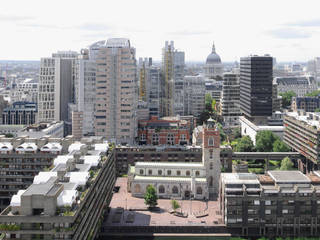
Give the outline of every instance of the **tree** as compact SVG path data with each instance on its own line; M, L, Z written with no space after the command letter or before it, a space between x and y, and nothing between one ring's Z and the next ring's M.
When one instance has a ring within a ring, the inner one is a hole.
M320 112L320 108L317 108L313 111L316 112Z
M310 93L308 93L304 96L312 97L315 97L320 95L320 90L316 90Z
M272 152L273 150L273 144L279 137L273 134L274 133L268 130L264 130L257 133L256 138L256 148L258 152Z
M157 196L155 188L151 185L149 185L146 190L146 192L144 196L145 204L149 206L149 208L155 207L157 204L158 197Z
M171 199L171 204L172 208L174 211L175 213L177 209L181 207L180 206L178 202L178 200L177 202L174 198L172 201Z
M281 93L278 95L282 96L282 106L286 108L287 107L291 105L292 96L293 97L297 96L296 95L296 93L292 91L286 91L288 92Z
M222 123L217 123L217 127L219 131L220 135L221 141L222 142L226 140L226 135L221 124Z
M290 149L284 142L279 139L276 139L273 144L273 152L289 152L290 150Z
M283 160L282 158L280 170L292 170L294 166L293 162L291 160L289 157L285 157Z
M254 146L252 141L249 136L243 136L238 142L235 147L235 151L238 152L250 152L254 151Z
M212 109L212 101L213 101L212 97L210 93L207 93L205 96L205 106L206 110L210 111L211 113Z

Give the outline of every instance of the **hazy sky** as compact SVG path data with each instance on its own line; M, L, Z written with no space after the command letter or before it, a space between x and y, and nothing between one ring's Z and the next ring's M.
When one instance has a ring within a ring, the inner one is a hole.
M114 37L125 37L130 39L137 52L137 57L143 57L150 56L157 60L161 60L161 50L165 40L174 40L176 48L185 51L187 61L204 61L211 50L212 41L216 43L216 49L223 61L234 61L245 55L269 53L280 61L304 61L320 55L320 0L182 0L64 0L1 0L0 11L0 59L23 60L36 60L45 57L58 50L79 50L96 41Z

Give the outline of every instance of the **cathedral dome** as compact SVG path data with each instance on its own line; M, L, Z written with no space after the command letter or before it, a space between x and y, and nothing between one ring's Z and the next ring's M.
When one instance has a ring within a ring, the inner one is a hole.
M219 64L221 63L221 59L219 55L218 55L215 50L215 46L213 43L212 50L211 54L209 54L206 60L206 64Z

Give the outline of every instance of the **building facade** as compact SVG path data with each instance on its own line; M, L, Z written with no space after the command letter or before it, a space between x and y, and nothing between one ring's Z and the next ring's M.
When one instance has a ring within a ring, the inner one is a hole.
M250 56L241 58L240 65L240 107L241 111L245 116L251 118L272 116L272 91L273 69L273 61L272 57L268 56Z
M96 90L95 123L95 135L100 136L105 136L110 141L123 144L130 144L134 142L136 135L137 128L136 113L136 108L138 93L137 84L136 67L135 50L131 45L129 39L116 38L107 40L104 46L100 48L97 57Z
M201 76L185 76L184 79L184 102L183 106L184 110L184 115L192 115L196 117L200 117L198 116L204 111L205 107L205 82L203 77Z
M212 47L212 51L207 57L204 69L205 77L212 79L222 80L223 70L223 65L220 57L216 52L214 43L213 43Z
M306 112L315 112L315 110L320 109L320 97L318 96L316 97L294 97L292 98L291 109L294 111L302 110Z
M307 94L317 90L318 87L314 76L291 76L289 77L276 77L274 80L274 84L277 84L277 88L278 94L286 92L291 91L295 92L297 97L303 97Z
M11 106L4 109L2 113L2 122L3 124L12 125L30 125L35 123L37 118L37 104L32 102L14 102Z

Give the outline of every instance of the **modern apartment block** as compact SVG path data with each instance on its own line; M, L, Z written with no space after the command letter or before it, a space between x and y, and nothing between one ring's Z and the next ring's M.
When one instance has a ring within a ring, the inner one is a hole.
M222 173L220 180L220 207L224 222L231 233L234 235L242 236L259 237L263 236L271 238L280 237L304 237L319 236L320 226L319 216L320 210L320 172L316 171L308 175L305 175L298 171L269 171L264 175L258 175L251 173Z
M70 52L60 52L52 54L52 58L42 58L40 64L39 90L38 101L38 122L63 121L68 121L68 103L73 101L73 78L74 74L73 70L74 61L77 57L78 53L69 51Z
M108 143L103 142L101 138L88 138L78 142L71 143L66 154L57 156L54 160L54 167L49 171L41 172L33 179L33 184L26 189L19 190L17 194L12 197L10 204L0 215L0 219L1 227L0 232L6 234L5 239L22 239L26 240L30 239L71 239L78 240L95 239L100 229L103 217L111 200L113 188L116 179L114 165L115 164L113 151L108 151Z
M250 56L248 57L242 57L240 63L240 108L242 112L245 116L250 118L263 117L267 117L272 115L272 92L273 70L273 61L272 57L268 56Z
M221 114L223 118L225 125L230 127L239 125L239 116L241 115L240 108L240 88L239 75L231 73L226 73L224 74L223 75L223 84L221 100Z
M317 113L307 113L303 111L296 112L287 112L284 118L284 125L285 129L284 136L284 142L295 151L299 152L302 155L306 158L306 165L302 168L307 170L314 169L318 169L318 166L320 158L320 115Z
M80 139L84 136L90 136L94 135L94 123L93 125L95 119L94 114L95 110L96 88L96 61L93 59L89 59L89 53L88 49L81 49L81 55L75 60L74 69L74 103L70 104L69 105L71 113L72 125L72 134L76 139Z
M137 127L136 114L136 108L138 93L137 84L135 50L131 45L129 39L117 38L107 39L104 45L100 48L97 56L96 87L95 123L95 136L105 136L110 141L122 144L129 144L133 143L136 136Z
M52 138L46 137L36 138L24 137L10 138L0 137L0 208L3 209L9 205L11 197L18 192L18 190L27 188L31 185L35 176L39 172L50 168L53 163L53 159L63 152L66 152L69 146L73 141L73 139L69 137L65 138Z
M30 125L35 123L36 122L37 110L37 104L32 102L14 102L11 106L4 109L2 113L2 122L3 124L12 125Z
M184 110L183 115L192 115L196 117L200 117L198 116L204 111L205 107L205 81L203 77L201 76L185 76L183 80L184 86L184 91L183 89L184 94L183 98L184 104L183 103Z
M177 111L181 111L181 107L183 106L183 100L180 98L183 94L179 87L183 82L185 63L185 56L184 52L175 50L173 41L170 42L166 41L165 46L162 50L162 72L163 76L162 95L162 101L161 105L162 107L161 116L170 116L175 115Z

